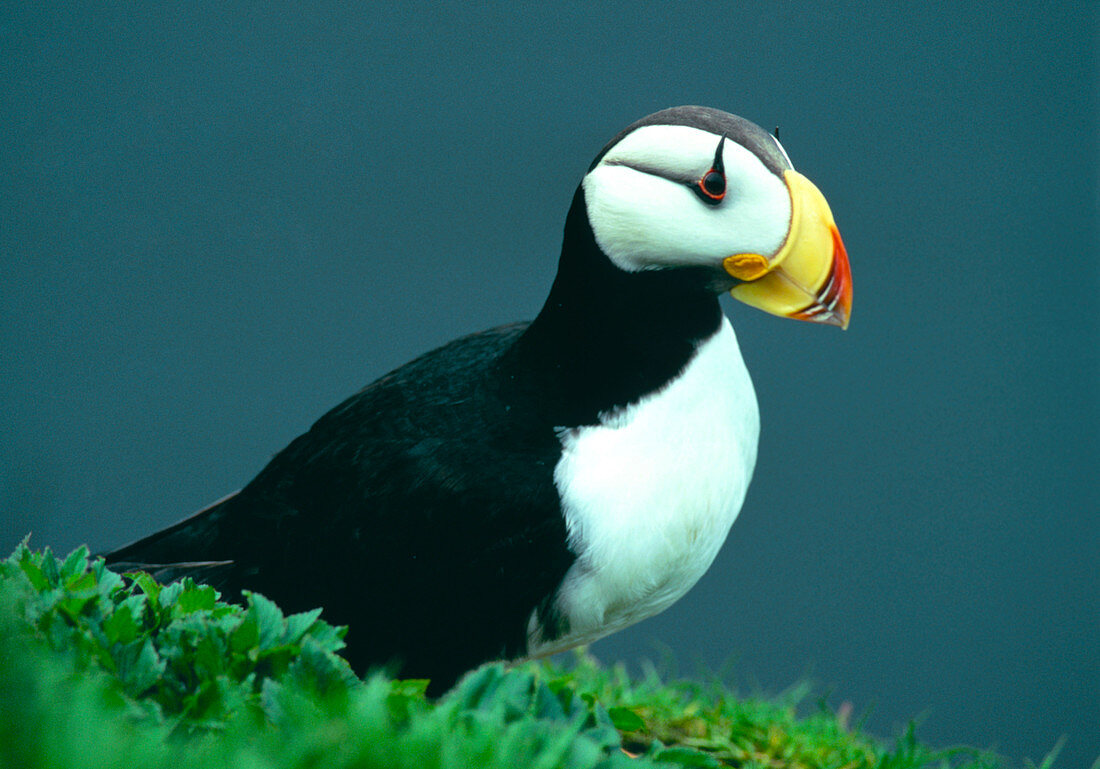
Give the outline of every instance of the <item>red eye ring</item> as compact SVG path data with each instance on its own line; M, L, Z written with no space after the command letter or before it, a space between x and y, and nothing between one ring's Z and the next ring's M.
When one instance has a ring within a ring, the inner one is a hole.
M726 191L726 177L722 172L712 167L698 182L698 187L700 192L705 199L715 202L719 202L725 197Z

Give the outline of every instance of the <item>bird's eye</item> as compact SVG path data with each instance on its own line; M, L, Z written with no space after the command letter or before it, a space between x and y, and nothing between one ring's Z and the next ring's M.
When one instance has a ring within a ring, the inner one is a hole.
M711 168L698 183L698 188L701 196L705 202L715 204L721 201L724 197L726 193L726 177L721 171Z
M702 201L711 205L716 205L724 199L726 192L727 182L724 170L723 149L726 136L723 135L720 140L716 149L714 159L709 170L694 186L695 191Z

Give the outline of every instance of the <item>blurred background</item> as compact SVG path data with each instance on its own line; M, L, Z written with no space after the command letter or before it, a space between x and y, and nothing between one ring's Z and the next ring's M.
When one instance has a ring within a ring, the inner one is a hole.
M685 675L729 663L742 688L778 691L809 675L834 705L850 701L869 729L885 734L919 717L919 736L935 744L969 743L1037 761L1066 734L1060 767L1086 766L1100 754L1100 502L1097 11L1095 4L838 5L685 3L365 4L354 9L218 3L139 6L73 2L0 6L0 550L8 552L30 531L32 547L109 549L163 526L245 484L278 450L344 397L397 365L455 336L536 314L554 275L565 211L590 159L622 127L657 108L694 103L723 108L780 131L794 163L827 195L850 253L856 297L849 331L778 320L732 302L728 307L759 395L764 429L754 487L718 561L697 588L664 614L594 645L603 661L658 659L670 648Z

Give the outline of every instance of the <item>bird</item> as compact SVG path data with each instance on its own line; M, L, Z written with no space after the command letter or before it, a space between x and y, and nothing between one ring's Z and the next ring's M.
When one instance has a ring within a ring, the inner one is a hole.
M215 587L228 601L256 591L291 612L322 607L328 621L349 626L343 653L357 674L380 668L404 677L430 679L429 693L442 693L480 663L543 657L594 641L662 611L686 593L710 567L741 508L755 467L760 425L756 395L731 324L718 301L723 293L773 315L847 328L853 287L848 257L827 201L814 184L796 171L777 137L748 120L711 107L681 106L655 112L626 127L603 147L584 173L567 212L557 273L536 318L457 338L380 377L329 411L279 453L242 489L174 525L105 554L116 570L144 570L163 582L190 576Z

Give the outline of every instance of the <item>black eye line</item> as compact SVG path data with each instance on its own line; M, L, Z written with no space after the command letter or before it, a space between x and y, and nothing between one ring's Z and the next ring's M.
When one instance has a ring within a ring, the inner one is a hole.
M715 156L712 165L711 170L716 171L724 176L724 170L723 147L727 136L723 135L720 140L716 150Z
M692 189L703 202L714 207L723 201L726 193L726 179L724 171L723 148L727 136L723 135L720 140L710 169L698 180L691 185ZM720 193L715 194L706 188L706 181L713 174L718 174L721 178L722 188Z
M604 164L610 166L618 166L671 181L689 185L697 184L697 180L686 175L681 176L672 172L632 161L614 160L604 161Z
M726 193L725 186L719 196L713 196L705 190L704 181L712 173L717 173L722 176L723 185L726 181L724 169L723 151L726 135L722 135L719 142L710 169L700 178L690 178L672 174L667 171L636 162L613 159L604 161L605 165L626 167L638 172L656 176L684 184L688 187L705 203L712 206L716 206L723 201Z

